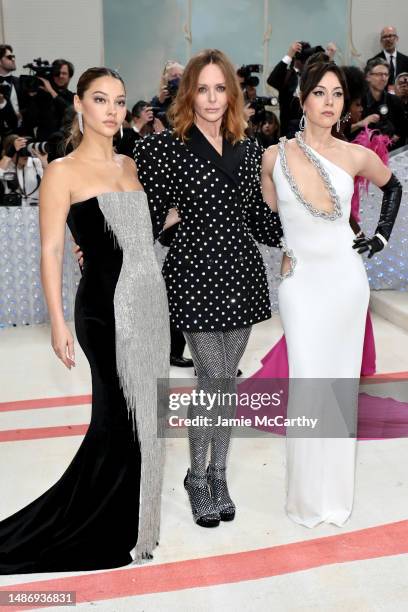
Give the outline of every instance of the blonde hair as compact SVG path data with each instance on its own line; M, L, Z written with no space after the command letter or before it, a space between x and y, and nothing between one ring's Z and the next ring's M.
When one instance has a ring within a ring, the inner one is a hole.
M178 68L184 71L185 67L178 62L174 60L168 60L164 66L160 81L159 90L159 95L160 95L162 88L166 86L168 83L168 75L169 71L173 68Z
M244 100L241 88L233 65L224 53L216 49L207 49L200 52L190 59L183 74L176 97L171 106L168 113L173 128L173 132L184 141L188 131L194 123L194 100L197 93L197 87L199 75L204 67L211 63L220 67L225 79L228 105L222 121L221 129L224 137L233 144L245 138L245 130L247 126L244 115Z
M115 70L105 67L94 67L86 70L79 78L77 86L77 94L80 99L82 99L85 93L89 88L93 81L99 78L109 76L117 79L121 81L125 88L125 85L123 79ZM83 136L79 128L78 114L75 112L71 125L69 135L65 143L65 150L70 143L74 149L78 147L82 140Z
M4 138L2 147L1 156L1 157L5 156L6 152L6 151L11 144L13 144L16 139L20 137L16 134L9 134Z

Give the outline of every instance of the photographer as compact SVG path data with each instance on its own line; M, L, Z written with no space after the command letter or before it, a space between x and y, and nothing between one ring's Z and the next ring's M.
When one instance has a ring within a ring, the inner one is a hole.
M22 107L22 95L19 78L12 75L16 68L15 56L11 45L3 44L0 47L0 146L5 136L18 131L22 120L20 108Z
M154 116L152 108L146 101L140 100L133 107L131 112L132 120L132 125L128 128L123 128L123 135L115 144L116 151L121 154L125 154L133 159L135 145L137 141L152 133L159 133L165 129L164 125L158 118Z
M160 82L159 90L159 94L151 99L151 103L155 116L158 116L163 123L168 127L168 122L166 116L166 114L178 90L179 84L184 71L184 66L177 62L172 60L169 60L164 67Z
M17 129L18 124L18 120L11 103L9 99L7 99L2 91L2 87L0 84L0 146L2 146L3 141L4 137L15 132Z
M0 180L2 184L2 206L19 206L38 205L39 193L39 188L43 174L44 169L48 163L46 154L41 154L35 146L29 143L28 139L24 137L20 137L14 134L5 138L3 152L0 162Z
M363 118L374 114L380 117L377 122L368 124L370 128L379 130L383 134L387 135L393 140L392 150L405 145L407 134L406 124L404 118L404 113L402 105L398 97L388 92L387 87L389 76L389 65L384 59L377 57L368 62L365 69L365 75L367 86L367 90L362 100L363 112Z
M281 127L281 135L285 136L292 137L299 128L299 122L302 115L299 99L297 93L300 76L304 66L308 58L315 53L325 51L321 46L311 47L310 43L302 41L295 41L290 46L287 53L278 64L274 67L267 80L268 85L278 90L279 96L280 121ZM334 55L336 49L331 49L330 53Z
M278 103L277 97L258 96L256 87L259 85L259 77L252 73L260 73L264 70L262 64L253 64L251 65L243 65L237 71L237 75L240 86L243 92L245 104L244 111L245 118L248 124L246 131L247 137L252 137L258 140L258 134L261 135L261 124L266 121L267 106L276 107Z
M265 111L265 116L260 124L255 136L257 141L263 149L267 149L269 146L277 144L279 140L280 134L280 126L279 121L275 114L270 111Z
M24 115L24 125L31 135L35 134L37 140L41 141L46 140L54 133L61 129L66 110L73 105L74 93L68 89L69 83L74 73L74 67L72 63L64 59L57 59L50 66L39 58L27 66L36 74L24 79L28 100Z

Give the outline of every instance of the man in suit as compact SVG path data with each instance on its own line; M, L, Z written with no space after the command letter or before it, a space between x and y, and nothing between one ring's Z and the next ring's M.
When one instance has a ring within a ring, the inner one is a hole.
M0 110L6 111L9 118L8 123L12 122L14 131L21 124L21 113L22 95L19 78L12 75L16 68L16 59L11 45L5 44L0 44L0 80L2 99L0 102Z
M299 128L299 121L302 115L302 112L297 92L300 76L307 59L316 52L325 52L322 46L311 47L310 43L302 41L296 41L291 44L287 53L278 64L274 67L267 80L268 85L278 90L279 94L279 101L281 132L282 136L292 137ZM330 58L335 52L335 48L333 52L328 53Z
M408 71L408 56L397 51L397 45L399 38L395 27L391 26L386 26L381 30L380 40L382 48L382 51L370 59L380 57L386 60L390 67L390 71L388 85L394 85L396 75Z
M389 77L389 65L383 58L378 57L369 61L365 69L365 76L367 84L367 90L362 100L363 112L363 117L374 115L378 115L380 119L367 127L378 130L383 134L388 135L391 139L393 143L391 148L395 149L401 146L405 145L407 135L403 107L401 102L398 97L388 92L386 87Z

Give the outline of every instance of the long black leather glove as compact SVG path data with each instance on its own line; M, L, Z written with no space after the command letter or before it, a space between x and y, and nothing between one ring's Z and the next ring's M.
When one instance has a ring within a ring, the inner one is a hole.
M382 250L387 243L390 237L396 219L400 204L402 195L402 186L393 173L389 180L384 186L380 188L384 192L382 203L379 222L376 229L375 234L371 239L364 236L358 237L354 240L353 248L358 250L359 254L369 251L368 258L371 258L376 253Z

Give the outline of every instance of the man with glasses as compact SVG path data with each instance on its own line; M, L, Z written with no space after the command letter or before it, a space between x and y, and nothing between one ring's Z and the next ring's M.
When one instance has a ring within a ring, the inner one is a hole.
M396 47L399 38L395 27L391 26L386 26L381 30L380 40L383 50L371 59L374 59L380 57L388 62L390 69L388 85L394 85L396 75L402 72L408 71L408 56L405 55L399 52Z
M2 134L7 133L15 132L18 126L21 125L21 99L22 95L19 78L12 75L16 68L15 53L14 55L12 45L2 44L0 46L0 127Z
M369 128L378 130L383 134L388 135L392 140L392 150L404 145L406 141L407 131L405 119L402 105L398 97L390 93L386 90L389 77L389 65L383 58L379 57L369 61L365 69L365 75L367 86L366 92L362 100L363 112L363 118L373 114L380 115L380 120L374 124L369 124Z

